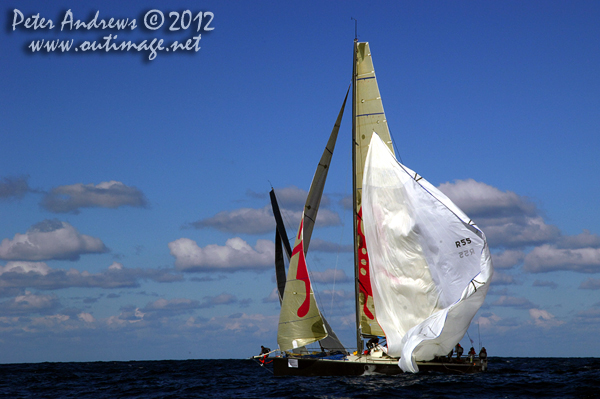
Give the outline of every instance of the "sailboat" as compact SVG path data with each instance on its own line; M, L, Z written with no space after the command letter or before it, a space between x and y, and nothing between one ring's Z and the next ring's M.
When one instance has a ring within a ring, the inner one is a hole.
M281 355L273 358L274 375L330 376L335 375L361 375L365 373L398 374L405 372L432 371L468 373L483 371L487 365L487 356L468 356L461 360L448 355L464 336L474 316L484 301L493 273L492 261L484 233L449 198L419 175L398 161L395 156L374 70L369 44L355 40L352 85L352 151L354 259L356 306L356 350L350 350L344 347L319 309L312 289L306 258L348 94L345 99L314 176L293 246L289 242L274 191L270 193L277 226L275 234L276 277L281 307L277 340ZM320 351L312 352L305 348L312 343L319 343ZM289 267L286 276L284 256L289 259ZM379 344L379 339L385 339L386 345Z

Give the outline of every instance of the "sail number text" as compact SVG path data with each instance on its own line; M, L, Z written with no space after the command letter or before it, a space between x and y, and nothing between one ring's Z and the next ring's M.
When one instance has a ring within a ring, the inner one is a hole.
M457 248L463 248L468 245L472 243L471 239L467 237L458 241L454 241ZM475 251L473 248L469 248L471 249L466 249L459 252L458 254L460 258L463 258L469 256L474 255Z
M471 244L471 239L469 238L465 238L455 242L457 248L463 247L469 244Z
M461 258L466 257L472 255L474 255L475 251L473 248L467 250L459 252L459 257Z

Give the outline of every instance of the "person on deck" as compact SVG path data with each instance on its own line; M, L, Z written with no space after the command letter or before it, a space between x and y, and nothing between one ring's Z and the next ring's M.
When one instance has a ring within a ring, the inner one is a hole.
M482 348L479 354L481 365L482 370L485 371L487 368L487 352L484 346Z
M481 352L480 350L479 356L481 360L487 360L487 352L485 348L486 347L482 347Z
M260 354L262 355L267 354L272 351L270 349L270 348L265 347L261 345L261 352Z
M476 354L474 347L471 347L468 353L469 358L469 362L473 362Z
M464 350L460 344L461 343L457 343L455 350L457 355L457 359L460 363L460 359L464 351Z
M366 348L370 350L373 348L377 346L379 342L379 338L378 337L374 337L369 340L366 345L368 347Z

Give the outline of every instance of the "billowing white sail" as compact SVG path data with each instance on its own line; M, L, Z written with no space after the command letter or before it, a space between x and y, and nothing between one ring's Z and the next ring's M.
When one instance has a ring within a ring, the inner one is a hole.
M493 273L491 258L483 232L470 222L469 218L440 191L411 170L400 164L378 136L373 134L365 165L363 184L363 213L364 227L371 268L371 281L377 318L387 338L389 356L400 356L399 366L405 371L418 372L416 361L425 361L447 354L464 335L472 319L483 302Z

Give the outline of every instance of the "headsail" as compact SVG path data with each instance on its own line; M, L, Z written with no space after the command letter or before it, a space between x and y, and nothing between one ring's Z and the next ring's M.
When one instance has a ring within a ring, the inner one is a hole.
M324 151L316 169L306 201L304 211L304 225L305 247L305 254L307 253L313 229L320 204L324 189L325 184L336 142L349 91L348 89L344 100Z
M304 219L303 217L296 238L290 262L280 315L277 340L280 350L285 351L301 347L325 338L328 335L314 297L308 273L304 251L304 244L303 231Z
M346 95L324 151L318 165L310 187L295 244L290 260L290 264L282 302L278 333L278 342L281 350L294 349L321 340L321 347L331 351L346 351L340 341L318 309L313 293L306 263L306 255L323 193L345 106L349 90ZM272 205L276 203L274 191L272 197ZM273 207L275 213L275 204Z
M354 227L355 235L354 243L355 249L355 274L357 278L357 322L363 335L370 335L383 336L383 332L377 322L371 289L369 259L362 221L362 186L364 166L372 133L376 132L386 143L389 149L393 152L392 143L374 70L369 44L355 41L354 58L353 127L353 157L354 211L355 223Z
M363 216L371 269L371 279L377 318L387 336L388 354L401 357L400 366L405 371L418 372L416 361L432 360L436 356L445 356L464 335L472 319L485 299L493 271L490 253L484 235L455 204L436 188L411 170L400 164L378 136L373 134L366 162L363 184Z

